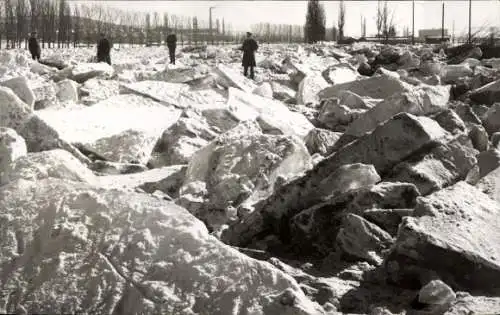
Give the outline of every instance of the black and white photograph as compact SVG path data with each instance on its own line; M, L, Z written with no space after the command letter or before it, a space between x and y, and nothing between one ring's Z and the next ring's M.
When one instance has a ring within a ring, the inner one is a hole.
M156 315L500 315L500 0L239 0L176 0L0 0L0 314Z

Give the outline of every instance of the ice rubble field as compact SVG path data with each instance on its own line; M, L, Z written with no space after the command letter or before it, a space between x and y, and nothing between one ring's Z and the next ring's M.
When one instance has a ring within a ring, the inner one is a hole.
M96 48L43 49L41 63L29 60L27 50L0 50L0 313L177 314L465 314L500 313L500 271L499 170L500 61L496 58L484 59L478 47L447 53L430 46L390 46L358 43L342 47L331 44L301 45L260 45L255 82L242 77L240 52L231 46L186 49L179 47L176 67L169 65L166 47L115 47L111 54L112 65L92 63Z

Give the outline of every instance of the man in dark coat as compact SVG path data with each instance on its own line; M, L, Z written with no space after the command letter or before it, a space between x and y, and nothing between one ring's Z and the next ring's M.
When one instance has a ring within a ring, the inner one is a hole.
M175 55L176 45L177 39L175 34L172 34L168 35L166 40L167 42L167 46L169 51L170 63L175 65Z
M105 62L111 65L111 61L110 56L111 45L110 43L103 33L101 33L101 38L98 44L97 49L97 58L98 62Z
M254 80L254 67L256 66L255 55L255 51L257 51L258 47L258 45L256 41L252 38L252 33L248 32L247 33L247 37L243 43L243 44L240 49L241 50L243 51L243 56L242 65L244 68L244 76L246 77L248 72L248 68L250 68L250 78Z
M32 31L31 36L28 41L28 47L33 59L38 61L40 58L41 53L41 49L36 37L37 33Z

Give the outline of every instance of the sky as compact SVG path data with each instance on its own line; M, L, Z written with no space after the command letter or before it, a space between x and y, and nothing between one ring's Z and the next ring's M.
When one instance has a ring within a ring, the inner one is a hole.
M231 23L236 30L245 31L250 30L250 25L261 22L267 22L279 24L292 24L303 25L305 21L305 16L307 1L190 1L186 0L168 1L103 1L77 0L72 3L97 3L107 6L133 11L166 13L188 16L196 16L200 19L208 20L210 6L217 6L213 11L213 19L224 18L227 23ZM345 35L355 37L361 35L361 16L366 18L368 36L376 34L375 15L378 1L364 0L366 1L345 1L346 13ZM486 27L500 27L500 0L472 0L472 28ZM415 31L417 35L419 29L436 28L441 28L442 0L429 0L427 1L415 1ZM468 0L455 0L453 1L445 1L445 26L451 35L453 28L457 36L468 31ZM404 27L409 27L411 33L412 1L388 1L388 7L394 14L394 22L400 35ZM339 8L339 1L322 1L326 13L327 27L332 27L337 20Z

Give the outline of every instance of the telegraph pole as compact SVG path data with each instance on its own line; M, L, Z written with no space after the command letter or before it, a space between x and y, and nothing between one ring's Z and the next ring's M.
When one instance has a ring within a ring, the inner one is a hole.
M468 39L468 43L470 44L472 43L471 32L471 2L473 1L469 0L469 22Z
M412 45L416 44L415 43L415 11L415 4L414 0L412 0Z
M442 33L441 42L445 41L444 40L445 33L444 28L444 20L445 14L444 12L445 8L445 4L443 0L442 3Z
M456 42L455 41L455 20L453 20L452 31L452 43Z
M212 9L216 8L214 7L210 7L209 10L209 30L211 42L212 45L214 45L213 35L212 26Z

